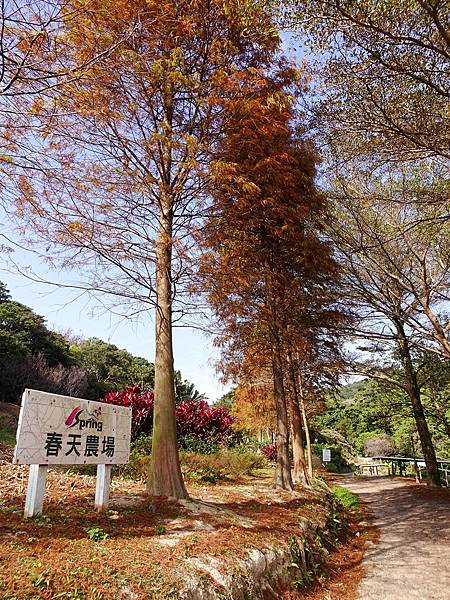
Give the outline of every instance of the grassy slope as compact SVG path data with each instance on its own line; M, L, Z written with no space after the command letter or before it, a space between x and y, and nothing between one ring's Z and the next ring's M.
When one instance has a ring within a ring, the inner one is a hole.
M14 405L0 402L0 444L8 446L14 446L19 413L21 407Z

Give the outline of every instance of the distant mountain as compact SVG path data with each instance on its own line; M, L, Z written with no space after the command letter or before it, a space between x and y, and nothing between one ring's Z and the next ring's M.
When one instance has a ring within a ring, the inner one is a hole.
M366 378L358 381L341 386L337 391L337 396L343 401L347 404L351 404L354 400L355 396L366 386L369 381L370 380Z

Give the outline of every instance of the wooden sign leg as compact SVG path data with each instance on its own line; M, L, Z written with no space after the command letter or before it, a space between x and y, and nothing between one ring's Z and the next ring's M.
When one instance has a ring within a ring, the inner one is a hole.
M97 467L96 492L95 497L95 508L99 511L106 510L108 506L111 478L112 469L112 465L98 464Z
M29 518L42 513L48 467L47 465L41 465L33 464L30 465L28 485L24 514L24 518Z

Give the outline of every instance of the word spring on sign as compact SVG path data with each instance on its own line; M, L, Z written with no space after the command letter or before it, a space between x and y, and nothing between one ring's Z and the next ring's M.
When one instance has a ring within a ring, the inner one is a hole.
M131 409L119 406L50 394L34 390L26 390L23 397L17 436L17 442L13 462L21 464L125 464L128 460L131 432Z

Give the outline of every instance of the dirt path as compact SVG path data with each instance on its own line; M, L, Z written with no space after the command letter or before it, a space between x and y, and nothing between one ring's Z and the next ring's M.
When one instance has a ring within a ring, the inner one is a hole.
M363 562L366 573L359 587L358 600L450 600L450 495L447 491L437 492L419 487L408 481L398 479L345 477L338 483L358 495L366 502L374 517L374 523L379 529L380 538L379 543L370 545Z

